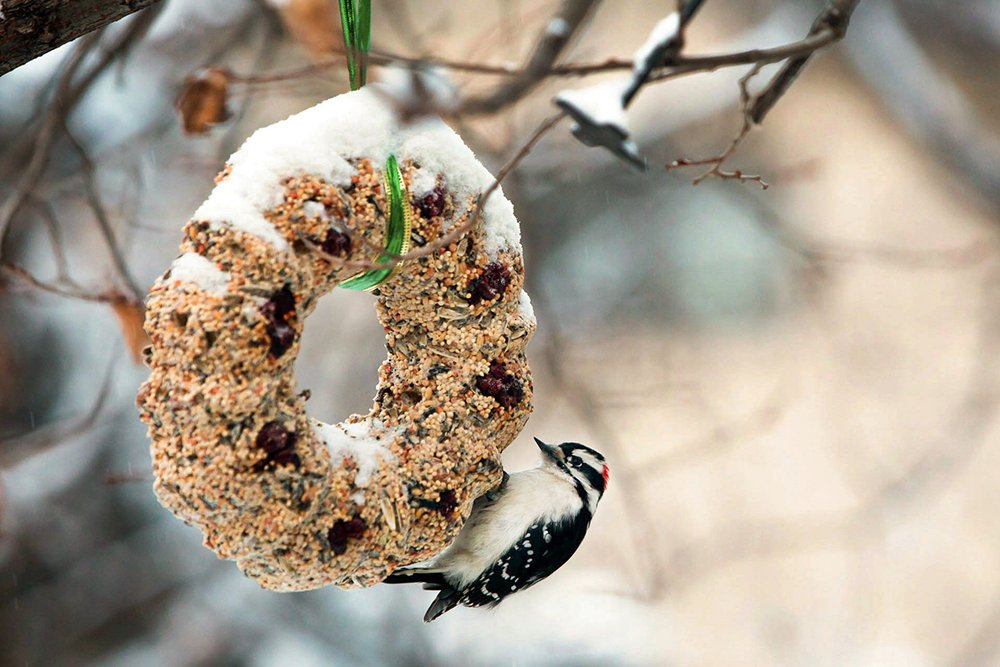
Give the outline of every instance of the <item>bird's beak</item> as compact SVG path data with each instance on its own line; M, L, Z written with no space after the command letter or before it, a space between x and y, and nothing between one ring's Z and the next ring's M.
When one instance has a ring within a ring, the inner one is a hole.
M533 438L544 456L554 461L560 461L564 459L563 451L557 446L548 445L536 437L537 438Z

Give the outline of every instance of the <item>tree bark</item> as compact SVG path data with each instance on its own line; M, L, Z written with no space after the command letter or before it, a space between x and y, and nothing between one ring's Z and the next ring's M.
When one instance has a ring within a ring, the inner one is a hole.
M153 4L159 0L0 0L0 76L80 36L97 29Z

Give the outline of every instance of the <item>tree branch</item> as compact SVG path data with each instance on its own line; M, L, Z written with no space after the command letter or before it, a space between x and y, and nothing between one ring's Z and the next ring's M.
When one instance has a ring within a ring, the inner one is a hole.
M756 98L748 111L748 115L753 123L759 125L774 105L794 82L817 51L813 51L789 60ZM829 0L828 4L812 25L808 38L815 37L827 33L830 43L841 40L846 33L850 19L860 0Z
M5 0L0 11L0 43L3 47L0 57L0 75L24 64L76 38L101 28L130 14L153 4L159 0Z
M519 74L487 95L465 101L462 108L463 113L484 114L492 113L522 98L547 77L552 67L571 39L581 26L593 7L597 4L597 0L564 0L559 11L548 24L526 65Z
M695 186L710 176L726 180L751 181L758 183L762 189L768 189L768 184L760 175L743 173L740 169L729 171L721 169L754 127L761 124L764 118L786 92L818 50L843 38L846 34L850 19L860 0L829 0L814 22L807 37L798 43L799 54L790 57L756 97L749 92L749 81L759 72L764 62L759 61L739 82L741 109L743 121L740 131L723 152L711 158L695 160L687 159L678 159L667 165L667 169L692 166L707 165L711 168L694 179ZM786 45L786 49L796 45Z
M20 164L24 160L28 164L21 172L14 190L0 205L0 255L2 255L3 243L10 224L37 187L49 163L50 153L70 115L94 82L117 58L127 51L130 45L144 36L164 4L139 15L107 49L101 50L101 33L97 32L80 41L68 57L52 100L41 119L37 123L37 129L25 135L23 148L31 152L22 157L19 145L3 156L9 164ZM83 63L87 55L94 52L99 54L90 69L83 69ZM84 72L79 78L75 77L82 68Z

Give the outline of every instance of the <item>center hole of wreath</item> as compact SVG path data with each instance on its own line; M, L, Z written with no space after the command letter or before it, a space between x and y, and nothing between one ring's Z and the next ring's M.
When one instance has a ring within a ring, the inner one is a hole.
M371 408L377 380L378 367L385 357L384 333L374 313L375 298L367 293L343 289L335 289L320 300L316 308L306 321L301 339L301 347L294 367L299 391L310 389L311 397L307 403L307 412L311 416L327 423L337 423L353 413L367 414Z

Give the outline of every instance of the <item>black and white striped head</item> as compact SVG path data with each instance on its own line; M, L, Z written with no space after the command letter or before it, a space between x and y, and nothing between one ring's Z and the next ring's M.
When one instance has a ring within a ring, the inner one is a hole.
M569 442L558 445L548 445L539 439L534 438L542 453L543 463L555 466L570 476L576 484L581 494L594 507L607 488L609 478L609 469L602 454L593 449L581 444Z

